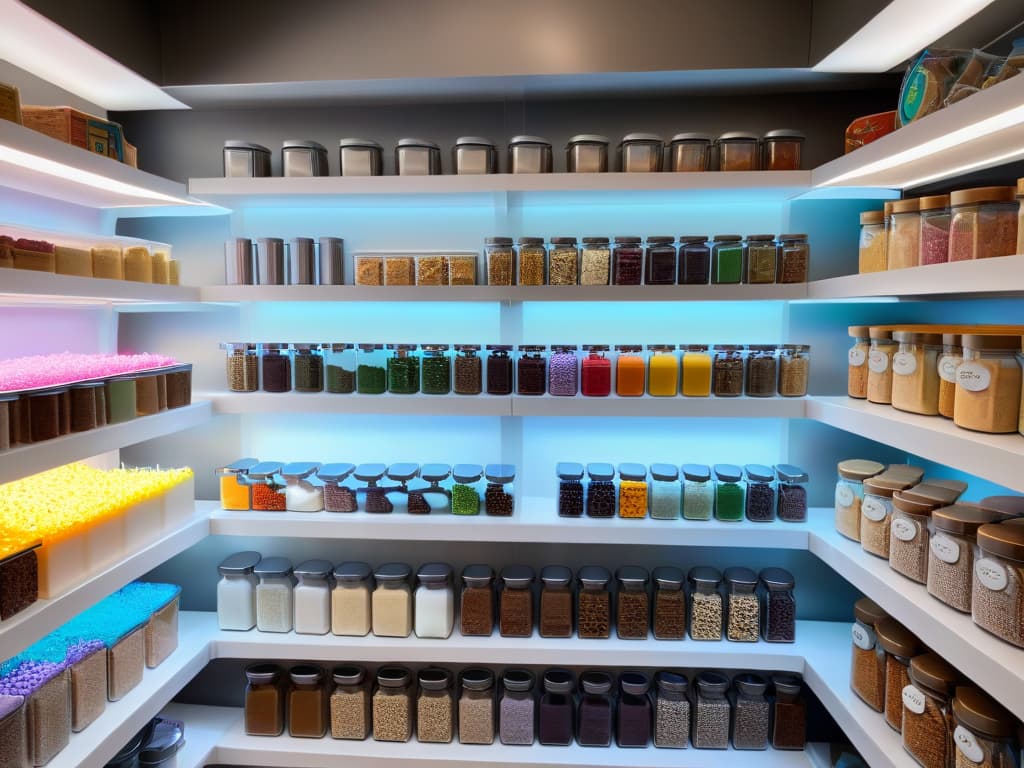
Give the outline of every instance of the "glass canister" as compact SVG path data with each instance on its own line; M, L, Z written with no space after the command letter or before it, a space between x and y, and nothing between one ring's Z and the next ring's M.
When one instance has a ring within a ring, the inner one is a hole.
M605 136L592 134L580 134L570 138L566 148L566 164L568 173L602 173L609 171L608 158L609 139Z
M675 353L676 346L672 344L651 344L646 347L649 353L648 360L647 391L650 396L667 397L676 396L679 392L680 363Z
M511 745L532 745L535 737L536 703L533 690L534 684L534 675L525 669L506 669L502 676L502 693L499 705L499 738L502 744Z
M353 257L354 274L354 285L378 287L384 285L384 257L378 254L368 253L355 253Z
M416 275L415 284L422 286L448 286L450 282L450 267L448 255L441 253L424 253L416 256Z
M387 374L386 369L387 357L382 344L371 344L366 343L358 345L356 382L358 394L383 394L387 387Z
M745 491L742 480L744 471L738 466L729 464L716 464L713 469L716 478L715 491L715 516L719 521L736 522L743 519Z
M548 285L577 285L579 280L579 251L576 237L551 237L548 257ZM607 284L607 280L602 284Z
M296 665L289 670L290 685L287 708L289 736L304 738L321 738L326 735L329 717L329 692L324 683L325 672L321 667L310 665Z
M223 343L221 348L226 350L226 373L228 390L232 392L252 392L258 390L258 364L257 345L245 343Z
M244 479L251 487L251 497L252 511L286 511L286 502L284 492L284 481L279 474L282 468L282 463L274 461L264 461L250 467Z
M530 637L533 632L533 598L532 587L535 577L533 569L523 565L512 565L502 569L500 576L503 586L499 594L499 632L504 637Z
M451 491L451 505L452 513L458 515L479 515L481 502L484 489L481 481L484 473L484 466L475 464L457 464L452 467L452 477L454 481Z
M883 271L887 270L887 242L884 215L884 211L865 211L860 214L860 222L861 226L859 244L859 252L858 271L862 274Z
M887 269L892 270L917 266L920 254L920 198L891 201L891 212L887 246Z
M673 285L676 281L676 263L677 251L674 236L650 236L646 239L644 279L646 285Z
M722 640L724 617L721 589L722 575L715 567L699 566L690 569L688 576L691 591L690 600L690 637L695 640Z
M975 624L1002 639L1019 647L1024 647L1024 526L1004 523L983 525L978 529L977 536L980 557L975 562L974 570L972 600L972 616Z
M809 481L808 473L796 465L788 464L780 464L773 467L777 477L777 518L785 522L802 522L806 520L808 507L806 486Z
M759 575L760 582L764 587L762 597L764 608L762 619L762 637L767 642L791 642L795 641L796 619L796 604L794 596L795 580L790 572L782 568L770 567L762 570Z
M653 632L655 639L664 640L682 640L686 635L686 596L684 588L685 576L681 569L667 566L659 566L653 570L651 576L654 583Z
M927 574L927 589L930 594L956 610L966 613L971 613L972 583L975 562L978 556L977 531L983 525L997 522L1004 517L1000 512L973 505L956 504L935 510L931 517L932 534L929 543Z
M920 333L905 331L895 331L892 338L899 344L898 351L892 356L892 384L891 403L894 408L924 415L938 415L939 374L937 363L941 351L942 335L933 333Z
M292 387L291 361L288 344L278 343L263 343L259 345L261 357L261 378L263 391L267 392L278 393L290 391Z
M403 138L398 141L395 150L395 164L396 174L400 176L415 176L438 175L442 173L441 168L440 147L435 143L427 140L416 138Z
M611 745L614 719L614 699L611 692L613 684L611 676L605 672L591 671L582 674L580 678L582 693L579 704L577 740L581 747L607 747Z
M689 344L680 346L682 361L682 373L681 394L688 397L706 397L711 394L713 373L712 358L708 351L708 346L704 344Z
M564 638L571 637L573 629L573 595L571 585L573 574L569 567L558 565L547 565L542 570L540 576L543 585L541 590L538 629L541 637Z
M891 618L886 618L876 623L876 641L885 655L885 702L884 706L885 722L897 732L902 732L903 700L903 691L910 682L909 675L910 660L920 652L920 641L897 621Z
M898 345L893 339L893 331L886 329L872 326L869 330L870 344L868 356L867 399L872 403L891 404L893 382L892 359L898 349Z
M618 466L619 480L619 486L618 493L619 497L618 510L620 518L640 519L647 516L648 487L646 466L636 463L623 463Z
M802 166L802 146L807 136L801 132L791 129L776 129L766 132L762 138L762 144L761 169L769 171L793 171L800 170Z
M649 497L648 501L651 517L655 519L671 520L678 519L681 513L682 497L678 468L674 465L657 463L650 466Z
M652 704L650 694L650 678L642 672L630 671L622 673L619 677L620 692L617 709L617 735L616 742L618 747L647 747L652 735Z
M553 164L552 148L550 143L544 138L526 135L518 135L511 138L508 145L508 168L511 174L526 174L551 173Z
M366 484L353 489L356 494L362 493L364 497L363 506L365 512L377 514L387 514L394 511L394 506L387 494L389 488L379 485L388 470L387 465L380 463L365 463L357 466L353 472L353 477L360 483Z
M511 355L512 345L490 344L486 346L488 353L486 363L486 391L488 395L511 395L513 387L513 368Z
M783 397L802 397L807 395L809 377L809 345L785 344L779 347L778 394Z
M593 396L600 397L609 396L611 392L611 362L606 356L610 346L602 344L584 344L583 349L586 354L582 361L581 368L581 393L585 396Z
M621 397L631 397L642 396L646 390L646 366L642 353L643 349L642 345L622 344L615 347L617 353L616 360L616 394Z
M479 395L482 390L482 363L479 353L481 346L477 344L455 344L456 355L454 361L454 384L453 389L456 394L469 395ZM424 370L424 385L425 387L426 368ZM426 366L426 359L423 364Z
M954 759L953 733L954 725L951 708L951 702L958 675L955 670L935 653L924 653L911 659L909 670L910 683L903 689L902 743L904 748L918 763L926 768L948 766Z
M326 560L308 560L295 567L294 574L298 581L293 590L294 616L294 631L298 634L325 635L331 630L331 579L333 564Z
M616 491L614 482L615 470L613 465L605 463L588 463L587 468L588 481L585 490L587 516L601 518L614 517L617 506L616 501Z
M918 263L924 265L943 263L948 262L949 252L949 234L950 224L949 195L935 195L920 198L920 251Z
M747 346L748 353L746 360L746 387L745 392L746 396L763 397L771 397L777 394L778 362L776 355L778 347L774 344L766 345L752 345Z
M1015 355L1021 350L1021 339L1016 336L989 336L966 334L962 336L963 352L963 363L957 367L953 422L959 427L987 433L1012 433L1018 431L1022 388L1022 372Z
M344 483L351 476L355 469L355 465L348 463L333 463L321 466L317 473L317 477L323 484L324 509L329 512L339 512L346 513L358 511L358 503L354 490Z
M867 363L870 346L869 326L849 326L848 333L853 340L853 345L848 352L848 395L854 398L865 399L867 395L868 369Z
M744 359L745 349L744 345L718 344L713 346L712 385L712 391L716 397L738 397L743 393L744 373Z
M742 282L750 284L771 284L776 282L776 273L779 249L772 234L747 235L743 248L743 273Z
M477 253L473 253L464 253L452 254L448 256L448 274L450 286L477 285Z
M760 601L756 591L759 576L752 570L744 567L732 567L725 570L723 576L725 581L728 597L726 615L726 638L731 641L740 642L756 642L760 634Z
M413 708L412 674L408 669L398 666L387 666L377 669L376 684L372 699L372 735L374 740L379 741L408 742L412 735L414 717Z
M758 675L746 673L735 676L733 682L733 695L732 743L735 750L765 750L768 746L771 709L766 693L768 686L767 681Z
M783 284L805 283L809 280L810 248L807 234L779 234L778 263L776 275L776 283Z
M399 286L406 287L416 285L415 274L415 257L407 254L396 254L384 256L384 285L391 287Z
M927 565L929 546L929 525L931 513L936 509L953 504L967 485L960 482L958 490L936 483L925 483L903 491L896 491L892 497L893 511L891 518L889 564L892 569L921 584L925 584L927 580ZM951 484L955 481L942 481Z
M354 343L330 343L322 345L323 355L323 361L326 367L326 391L330 393L347 394L356 392L357 356Z
M727 696L730 680L725 676L712 670L698 673L695 679L695 691L693 705L693 719L692 744L696 749L728 749L732 716L731 704Z
M516 364L516 395L544 395L547 390L547 362L545 358L546 345L527 345L518 346L519 355Z
M462 573L462 590L460 608L460 631L463 636L491 636L494 625L494 570L488 565L477 564L466 566Z
M414 597L414 632L417 637L445 639L450 636L454 625L455 599L452 584L452 567L444 563L426 563L417 570L418 585Z
M1018 208L1015 196L1015 188L1010 186L998 186L960 190L950 193L951 218L949 232L949 262L1011 255L1015 253L1017 242L1017 222Z
M673 172L700 172L709 170L710 162L712 135L694 132L683 132L673 136L669 145L669 170Z
M254 572L259 581L256 587L257 630L261 632L274 632L283 633L293 631L293 583L291 562L285 558L279 557L263 558L254 568Z
M486 138L471 136L463 136L458 138L452 149L452 164L457 175L469 175L494 174L498 172L498 155L496 145Z
M550 746L567 746L571 744L574 736L575 712L576 708L574 694L575 678L572 672L562 669L547 669L543 677L544 692L540 699L538 723L538 740L540 744Z
M861 502L861 515L859 533L862 549L874 555L888 559L890 551L891 519L893 509L892 498L894 493L911 487L919 482L921 474L905 476L901 473L887 471L863 481L863 498Z
M865 480L881 473L886 468L881 464L870 460L849 459L838 462L838 478L835 494L835 527L838 532L848 538L859 542L861 537L860 530L861 511L864 494L863 484Z
M292 344L294 358L293 363L293 389L298 392L321 392L324 388L324 361L323 352L320 344Z
M403 563L388 563L380 566L373 573L376 585L372 595L371 605L372 629L374 635L380 637L408 637L412 631L413 603L410 582L412 572L410 567Z
M954 414L956 383L956 372L963 359L962 338L960 334L944 333L942 337L942 350L937 363L939 379L938 412L943 417L952 419Z
M660 136L650 133L631 133L624 136L618 148L620 164L620 170L625 173L661 172L663 167L664 141Z
M387 389L390 394L417 394L420 390L420 359L416 352L418 345L414 344L400 344L392 343L386 345L389 351L387 359Z
M703 285L708 284L710 278L711 260L711 250L707 243L707 237L703 235L681 235L679 239L677 283L681 285Z
M365 669L357 665L334 667L332 677L335 686L330 698L331 737L337 739L365 740L369 735L371 727L371 698L367 682Z
M218 625L221 630L250 631L256 624L256 597L255 590L257 579L254 575L254 569L261 559L259 552L247 551L233 554L224 560L217 568L221 577L217 586L217 606Z
M630 236L616 236L612 255L612 285L642 285L644 268L644 255L640 237ZM584 276L586 273L586 259L587 249L584 245Z
M878 712L883 712L885 707L886 681L885 658L884 651L877 641L876 626L889 615L868 598L862 598L854 604L855 621L852 628L851 688L868 706Z
M650 621L650 601L647 588L649 577L647 570L638 566L623 566L615 573L618 587L616 619L616 631L619 639L647 639Z
M746 518L753 522L772 522L775 518L775 472L772 467L763 465L749 464L744 467L746 479L746 493L745 510Z
M252 736L278 736L283 733L285 724L285 692L287 684L283 679L284 672L281 667L271 664L258 664L248 666L245 671L247 682L245 691L244 718L245 734Z
M655 678L656 695L654 702L654 730L653 739L655 747L664 748L687 748L690 736L690 716L691 708L688 696L688 681L684 675L667 670L658 672Z
M582 639L606 639L610 636L611 624L611 599L608 587L611 577L610 571L600 566L583 566L578 572L579 588L577 592L577 636Z
M611 281L611 265L612 251L607 237L583 237L583 244L580 254L580 264L579 285L608 285Z
M251 458L243 458L216 470L218 479L221 508L225 510L236 511L249 511L251 507L251 486L244 481L248 472L251 468L259 463L257 459Z
M743 270L743 250L742 239L741 235L725 234L715 235L711 249L711 284L738 284L742 282Z
M422 358L422 376L420 389L424 394L437 395L446 395L451 393L452 370L450 350L452 345L446 344L424 344Z
M584 494L582 482L584 468L582 464L573 462L559 462L556 467L556 473L559 481L558 490L558 515L562 517L582 517L584 508Z
M371 579L372 572L368 564L354 561L340 563L334 570L334 586L331 597L331 633L340 636L366 636L371 630L371 595L375 586Z
M719 159L719 170L727 172L736 171L759 171L759 136L755 133L744 131L731 131L722 134L716 139L715 144Z
M451 501L451 492L440 484L449 478L452 472L451 466L446 464L433 463L421 465L419 472L419 476L422 481L427 483L427 487L419 487L409 491L407 501L409 514L428 514L432 511L450 509Z
M1014 738L1015 720L1008 712L977 688L970 686L957 686L952 703L954 721L953 744L957 751L956 764L963 766L981 766L985 768L1011 768L1015 765Z
M536 286L545 284L546 272L547 251L544 244L544 238L538 237L520 237L518 241L518 285Z
M715 485L711 480L711 469L708 465L692 464L686 464L681 467L683 479L683 517L688 520L710 520L713 514L715 495Z
M417 675L418 689L416 708L416 740L421 743L449 743L453 740L455 718L452 688L451 673L445 669L428 667L420 670Z
M515 465L507 464L487 464L484 470L486 485L484 493L484 510L486 515L508 517L513 514L514 506L514 496L513 485L515 478Z
M514 266L513 240L509 237L487 237L485 241L484 251L486 263L488 285L509 286L513 284Z
M577 395L579 390L579 362L577 356L578 345L568 344L558 344L551 347L551 352L548 362L548 394L555 396L566 396L571 397Z
M771 682L775 693L771 716L772 728L771 743L774 750L804 750L806 743L806 705L802 695L802 678L798 675L772 675Z
M280 473L286 484L284 490L286 510L298 512L318 512L324 510L324 486L315 475L320 465L314 462L293 462L283 466Z

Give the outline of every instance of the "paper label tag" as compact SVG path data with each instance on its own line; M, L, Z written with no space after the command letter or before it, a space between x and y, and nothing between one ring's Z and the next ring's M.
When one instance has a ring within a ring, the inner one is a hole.
M958 725L955 729L953 735L954 741L957 747L967 760L976 763L982 763L985 758L984 751L978 743L973 733L962 726Z
M863 348L853 347L848 351L848 358L849 366L854 367L860 367L864 365L867 359L867 355Z
M957 385L968 391L975 392L985 391L990 385L991 381L991 373L988 368L983 365L973 362L963 362L956 370L956 381Z
M892 521L891 530L893 536L902 541L907 542L911 541L916 537L918 530L918 523L904 518L897 518Z
M887 370L889 358L885 353L877 350L872 350L869 354L868 359L869 371L876 373L883 373Z
M905 708L911 712L919 715L924 713L925 709L925 695L915 686L911 684L905 686L902 692L902 699Z
M933 554L940 560L949 564L954 564L960 559L960 545L953 539L943 534L939 533L932 536L930 542L930 547Z
M841 482L836 485L835 502L837 507L850 507L853 503L855 498L855 494L850 486L844 482Z
M975 574L979 581L987 588L993 591L1001 591L1007 588L1008 581L1006 569L998 562L990 558L979 558L975 564Z
M954 356L946 356L940 358L938 362L938 371L940 378L951 383L956 383L956 374L957 368L963 363L962 358Z
M859 623L854 623L852 627L852 640L855 646L863 650L872 650L875 646L876 641L875 634L871 629L866 628Z
M902 352L894 354L892 364L894 374L901 375L912 375L916 370L917 363L915 357L912 353Z
M891 511L891 502L887 499L874 496L865 496L861 506L861 511L864 516L870 520L876 522L882 521Z

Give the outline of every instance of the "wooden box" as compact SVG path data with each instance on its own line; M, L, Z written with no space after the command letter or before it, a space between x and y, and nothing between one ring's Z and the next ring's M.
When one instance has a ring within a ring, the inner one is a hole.
M0 83L0 119L11 121L22 125L22 112L18 87L11 85Z
M22 107L23 125L56 139L104 156L125 162L124 140L121 125L84 113L69 107L26 106Z

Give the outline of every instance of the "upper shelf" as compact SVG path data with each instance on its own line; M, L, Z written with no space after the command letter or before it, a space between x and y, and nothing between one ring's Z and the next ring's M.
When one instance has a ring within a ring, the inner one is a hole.
M0 273L0 299L36 303L62 303L77 304L114 302L118 303L141 302L168 304L193 303L199 300L199 290L191 287L152 284L127 281L74 276L15 269L2 269Z

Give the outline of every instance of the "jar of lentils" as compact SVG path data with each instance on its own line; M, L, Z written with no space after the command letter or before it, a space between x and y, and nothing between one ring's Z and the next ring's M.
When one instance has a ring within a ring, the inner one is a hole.
M692 740L694 748L703 749L727 749L729 745L730 727L732 716L731 706L727 694L730 679L719 673L705 670L696 676L696 692L693 704L693 723Z
M454 364L454 393L464 395L479 395L482 390L482 362L479 354L480 344L455 344L456 354Z
M909 669L910 660L919 653L921 648L919 640L896 620L890 617L882 620L876 626L876 640L885 655L885 679L884 710L886 723L897 732L902 732L903 698L903 689L910 684Z
M552 237L548 257L548 285L575 285L579 283L579 251L576 237ZM604 284L608 284L606 278Z
M726 626L727 626L726 636L728 640L738 642L757 642L760 632L760 601L756 592L759 577L753 570L743 567L726 568L724 574L728 595Z
M420 670L417 676L419 689L416 707L416 732L417 740L422 743L450 743L453 737L454 709L454 701L451 688L451 674L445 669L428 667Z
M512 346L500 344L487 344L488 354L486 364L486 391L488 395L511 395L513 387L513 368L511 356ZM543 373L541 378L543 382Z
M691 591L690 635L693 640L721 640L723 628L723 601L720 589L722 576L717 569L707 566L699 566L691 569L688 575Z
M855 621L852 627L852 645L851 688L868 706L878 712L883 712L885 705L886 682L885 658L883 648L877 643L876 626L889 616L874 601L863 597L854 604Z
M949 766L953 761L953 722L951 703L957 679L957 672L935 653L924 653L911 659L909 670L910 683L903 689L902 741L905 750L922 766Z
M957 753L956 760L957 764L970 766L979 765L985 768L995 768L1014 765L1015 759L1013 747L1015 721L1009 713L978 689L971 686L957 686L952 705L955 726L953 740Z
M955 504L936 510L931 517L932 534L929 541L927 573L927 589L930 594L956 610L966 613L971 613L972 585L975 562L978 556L977 531L983 525L996 522L1004 518L999 512L968 504Z

